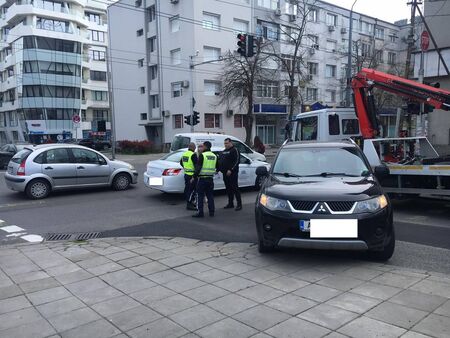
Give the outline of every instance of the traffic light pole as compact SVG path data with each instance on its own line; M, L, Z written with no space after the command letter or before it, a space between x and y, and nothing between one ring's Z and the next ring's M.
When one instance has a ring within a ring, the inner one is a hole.
M198 54L197 52L196 55L191 55L190 58L190 66L189 64L190 72L190 79L191 95L189 104L190 108L190 115L189 120L190 118L191 129L190 127L192 134L194 131L193 115L194 101L194 90L193 71L195 66L193 60Z

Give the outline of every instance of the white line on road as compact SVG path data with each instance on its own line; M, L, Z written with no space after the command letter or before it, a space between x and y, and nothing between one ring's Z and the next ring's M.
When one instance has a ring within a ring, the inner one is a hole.
M22 228L15 225L13 225L9 226L1 227L0 229L9 233L20 232L24 231L26 230Z
M5 236L6 238L13 237L19 237L27 234L25 233L27 232L20 232L18 233L12 233Z
M39 243L43 241L43 237L39 236L40 235L36 235L30 234L32 235L26 235L19 238L21 238L29 242L35 243Z

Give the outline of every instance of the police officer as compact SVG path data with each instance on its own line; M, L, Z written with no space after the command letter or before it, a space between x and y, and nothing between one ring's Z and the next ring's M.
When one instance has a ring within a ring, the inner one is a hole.
M198 158L196 169L194 175L194 177L190 180L193 181L198 177L197 190L197 201L198 213L192 216L195 217L204 217L203 204L205 194L207 198L209 214L212 218L214 215L215 209L213 192L214 188L214 183L213 178L216 172L217 162L217 157L211 150L211 144L209 141L205 141L202 146L199 146L200 154Z
M196 147L195 143L191 142L188 146L188 150L183 153L180 163L184 170L185 175L184 176L185 184L184 195L187 203L186 210L198 210L192 202L193 192L194 194L196 184L196 180L190 182L194 175L195 171L195 166L197 162L197 155L195 152Z
M225 186L228 197L228 204L224 207L225 209L234 208L234 197L236 197L237 206L235 210L237 211L242 209L242 203L238 185L238 180L239 166L240 156L239 152L232 142L230 138L226 138L224 141L225 148L221 155L220 162L220 169L222 173Z

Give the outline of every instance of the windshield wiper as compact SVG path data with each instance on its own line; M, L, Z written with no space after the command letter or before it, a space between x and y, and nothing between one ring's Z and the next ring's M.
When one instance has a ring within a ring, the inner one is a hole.
M358 175L354 175L343 173L327 172L323 172L321 173L315 174L304 176L307 177L317 177L322 176L320 177L337 176L356 177L358 177Z
M286 177L303 177L303 176L295 174L284 172L285 173L274 172L273 175L280 175Z

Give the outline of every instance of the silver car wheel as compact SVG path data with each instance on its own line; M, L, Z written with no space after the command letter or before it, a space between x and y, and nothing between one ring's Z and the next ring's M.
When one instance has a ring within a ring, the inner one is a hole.
M42 198L46 196L48 192L48 188L46 184L42 182L36 182L31 185L30 190L32 196L37 199L40 198Z
M130 180L128 176L123 174L119 174L114 180L114 188L117 190L124 190L128 188L130 184Z

